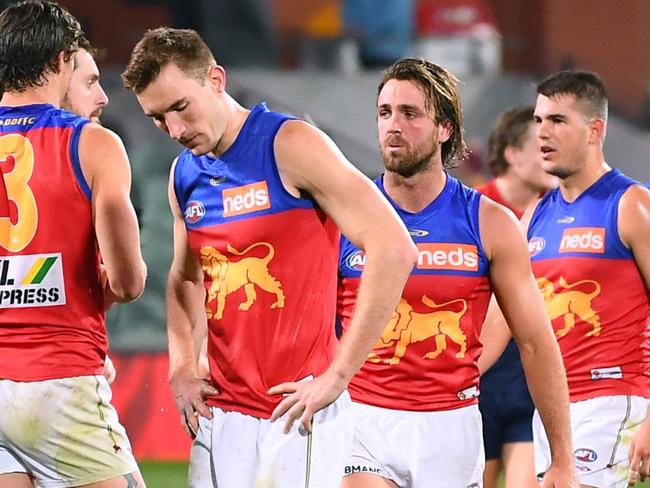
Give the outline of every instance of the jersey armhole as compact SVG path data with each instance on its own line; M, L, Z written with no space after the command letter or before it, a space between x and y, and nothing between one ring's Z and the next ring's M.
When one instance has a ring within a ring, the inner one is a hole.
M88 200L91 200L91 190L86 180L82 170L79 155L79 142L83 129L89 121L88 120L84 120L73 128L73 132L70 144L70 155L73 168L77 183Z

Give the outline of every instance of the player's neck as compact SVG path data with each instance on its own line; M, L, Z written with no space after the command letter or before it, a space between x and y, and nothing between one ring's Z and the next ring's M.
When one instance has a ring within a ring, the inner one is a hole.
M46 86L35 88L29 88L22 92L15 92L9 91L4 93L0 102L0 105L5 106L13 106L11 107L38 104L50 104L58 107L61 103L61 98L60 91L55 86L47 85Z
M383 182L384 188L393 201L402 209L412 213L417 213L421 211L437 198L444 188L447 179L447 175L442 169L442 165L434 165L434 166L407 178L393 172L387 171L384 175Z
M606 173L612 169L604 160L601 152L600 156L589 159L587 161L580 171L560 181L560 190L563 197L566 201L571 202L575 201L580 195L602 177Z
M210 154L215 157L219 157L230 148L237 138L250 112L251 111L243 107L228 95L226 95L224 103L225 109L225 116L228 121L225 130L216 147Z
M540 192L524 182L514 174L507 173L496 178L496 185L499 192L504 200L511 207L523 213L534 200L539 196Z

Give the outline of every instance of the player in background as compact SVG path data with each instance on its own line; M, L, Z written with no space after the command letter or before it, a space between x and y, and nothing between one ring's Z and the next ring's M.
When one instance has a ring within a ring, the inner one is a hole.
M497 362L481 375L479 405L482 417L486 464L484 474L484 488L497 488L499 476L503 470L506 488L537 488L538 484L535 476L532 425L534 407L525 379L517 346L512 338ZM541 153L537 144L536 129L533 117L534 106L513 108L503 113L498 119L489 137L489 166L495 177L476 189L494 201L510 209L520 219L527 207L549 190L557 186L557 179L543 171ZM501 349L488 346L479 359L479 368L483 371L486 362L494 362L494 358L488 358L490 351Z

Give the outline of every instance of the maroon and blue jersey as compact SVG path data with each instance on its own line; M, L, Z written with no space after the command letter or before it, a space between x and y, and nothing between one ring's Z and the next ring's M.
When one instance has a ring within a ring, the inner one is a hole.
M477 402L479 375L477 360L481 351L479 336L491 294L488 278L489 264L480 239L479 218L480 194L449 175L441 194L421 212L410 213L397 206L386 193L381 178L375 182L404 222L418 250L418 262L412 271L395 312L367 360L350 384L349 390L354 401L397 410L428 411L457 409ZM342 237L339 264L339 281L338 313L345 333L353 314L365 258L364 252Z
M568 377L570 397L573 402L608 395L636 395L649 397L650 375L650 343L648 290L631 251L621 240L618 230L619 205L622 195L636 182L616 170L608 172L572 202L565 201L559 189L553 190L540 200L534 212L528 231L529 247L533 270L544 299L559 343Z
M211 377L221 393L208 399L209 405L267 419L282 398L266 395L269 388L282 382L295 381L321 374L333 360L337 345L334 329L336 300L336 278L339 232L332 220L320 210L312 200L294 197L284 188L279 175L274 153L274 141L279 128L291 117L269 111L263 103L251 111L233 144L218 159L207 155L196 157L187 149L178 157L173 176L174 191L184 217L190 247L203 269L206 295L205 308L208 320L208 352Z
M78 152L79 138L88 120L47 104L0 108L0 378L22 381L37 381L102 373L107 344L104 316L103 293L100 278L100 257L93 225L91 193L82 173Z

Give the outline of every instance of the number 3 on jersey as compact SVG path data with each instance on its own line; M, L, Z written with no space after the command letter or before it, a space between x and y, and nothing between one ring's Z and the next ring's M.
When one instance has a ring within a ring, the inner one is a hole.
M10 252L18 252L25 248L34 238L38 224L38 211L34 195L28 184L34 168L34 152L30 141L22 135L16 134L0 135L0 246Z

